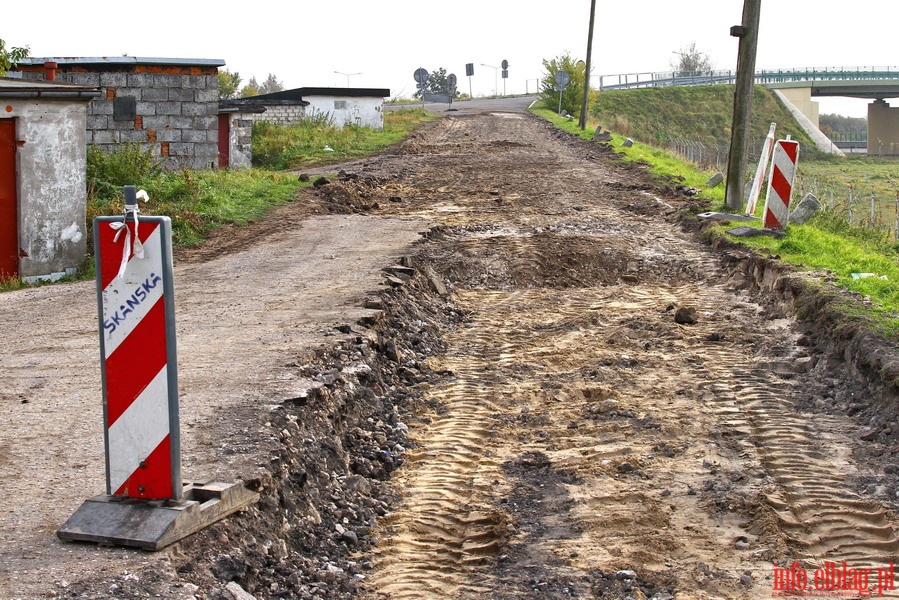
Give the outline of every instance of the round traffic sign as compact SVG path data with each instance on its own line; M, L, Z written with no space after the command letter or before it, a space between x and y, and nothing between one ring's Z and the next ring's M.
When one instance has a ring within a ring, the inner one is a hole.
M509 65L508 61L504 59L501 63L501 66L503 70L507 70L509 66Z
M560 70L555 73L554 78L555 82L561 87L565 87L569 83L570 79L570 74L564 70Z
M457 78L455 74L449 74L447 77L447 81L450 86L456 86L457 82Z
M426 69L422 68L419 68L415 70L413 77L417 83L422 84L428 81L429 75Z

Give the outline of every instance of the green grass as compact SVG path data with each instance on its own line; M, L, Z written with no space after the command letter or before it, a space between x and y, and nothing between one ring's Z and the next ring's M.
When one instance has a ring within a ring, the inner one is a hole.
M314 165L326 165L370 155L403 139L424 121L440 118L419 108L386 111L383 131L376 131L366 127L346 126L340 129L325 122L313 120L300 125L278 125L260 122L255 124L253 130L253 166L276 170L297 169Z
M840 287L867 298L871 302L859 313L869 318L873 328L890 337L899 336L899 253L896 245L885 242L864 228L847 226L840 218L828 213L821 213L804 225L789 225L785 238L775 238L764 236L749 238L739 238L740 243L761 253L773 255L785 262L807 271L820 271ZM734 225L722 225L714 227L721 236ZM862 279L856 277L866 273Z
M311 184L300 182L297 177L257 169L245 170L190 171L186 169L170 173L157 169L135 157L146 152L136 147L122 147L117 152L109 154L97 149L89 152L88 177L90 194L88 198L87 225L90 231L94 216L123 214L124 205L121 187L125 181L147 191L150 201L140 205L141 214L170 216L172 223L173 246L191 246L199 243L214 229L227 224L245 224L260 218L271 209L292 200L300 188ZM122 163L138 167L131 172L122 167Z
M591 117L613 131L654 146L668 146L674 138L708 145L729 147L732 125L734 85L710 85L703 86L655 88L599 92L590 110ZM820 155L809 137L773 93L763 86L755 86L749 140L758 140L759 146L765 138L772 122L777 123L777 137L783 138L789 135L800 143L808 155Z
M886 237L896 238L897 207L899 203L899 159L883 157L869 157L865 155L848 155L841 159L833 158L825 160L804 160L800 157L795 187L800 198L806 193L812 193L832 212L838 214L848 222L850 210L850 189L852 193L852 223L875 229ZM874 216L872 221L872 194L874 198Z

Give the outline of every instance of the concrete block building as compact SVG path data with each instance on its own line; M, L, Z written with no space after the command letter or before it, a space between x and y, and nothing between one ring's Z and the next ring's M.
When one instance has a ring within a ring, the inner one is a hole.
M98 87L7 78L0 78L0 276L5 278L18 277L29 281L57 278L74 273L86 257L86 127L88 103L102 96L102 92Z
M34 57L21 60L16 69L23 79L64 82L100 88L103 93L91 103L87 117L87 143L111 150L118 144L132 142L151 149L165 168L172 169L184 167L194 169L213 168L218 165L218 69L226 63L218 59L194 59L150 58L122 56L85 58Z
M227 101L223 106L238 107L257 106L265 108L265 112L256 114L253 119L279 124L290 124L299 122L307 118L321 118L338 127L353 125L369 127L379 131L383 129L383 100L391 95L389 89L303 87L274 93Z

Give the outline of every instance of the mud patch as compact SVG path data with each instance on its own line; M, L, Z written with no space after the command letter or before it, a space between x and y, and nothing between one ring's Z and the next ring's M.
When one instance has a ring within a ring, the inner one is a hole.
M530 451L503 464L503 470L511 485L511 491L498 504L509 513L515 524L515 536L508 544L496 563L493 586L497 598L564 598L581 597L590 587L576 571L570 569L568 557L560 556L543 545L548 540L577 538L580 534L579 524L568 517L575 502L568 494L567 487L583 482L574 472L554 467L548 456L541 452Z

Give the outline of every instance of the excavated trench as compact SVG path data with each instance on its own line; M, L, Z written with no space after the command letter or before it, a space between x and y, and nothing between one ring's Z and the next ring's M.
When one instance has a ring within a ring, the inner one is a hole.
M387 285L366 306L381 308L380 316L342 327L340 340L293 364L309 391L272 408L264 418L281 443L262 477L247 484L263 496L252 508L183 542L160 579L183 586L183 597L231 599L248 592L258 598L761 598L773 595L775 563L813 570L830 561L877 568L892 563L899 552L896 527L899 488L896 362L893 346L830 310L842 295L769 259L707 236L691 217L691 201L646 184L639 172L614 165L597 146L560 136L533 118L486 115L445 119L368 168L403 173L402 178L349 176L319 189L324 205L335 211L414 216L436 223L411 255L385 273ZM140 582L116 581L119 597L139 597L154 585L146 573Z

